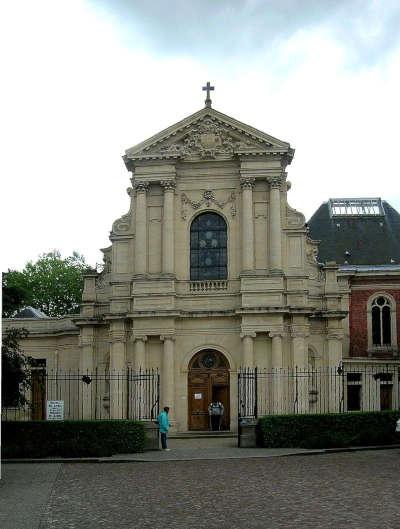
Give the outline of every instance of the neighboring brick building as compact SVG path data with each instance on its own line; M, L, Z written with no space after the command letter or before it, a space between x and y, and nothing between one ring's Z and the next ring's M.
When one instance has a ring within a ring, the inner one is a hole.
M387 203L378 198L369 199L358 198L354 199L332 199L321 205L308 223L311 237L320 241L318 260L322 262L335 261L339 266L338 277L343 295L341 308L349 311L348 317L344 322L344 337L343 360L357 371L357 366L374 371L374 380L378 379L381 386L378 406L382 409L398 403L399 397L392 384L394 377L398 377L400 333L400 214ZM350 402L349 406L359 410L362 406L362 385L361 374L355 372L348 383ZM383 370L385 376L378 372Z

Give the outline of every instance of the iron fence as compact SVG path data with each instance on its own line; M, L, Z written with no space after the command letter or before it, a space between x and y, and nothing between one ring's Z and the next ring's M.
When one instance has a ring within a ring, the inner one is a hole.
M42 420L47 418L49 406L62 411L63 419L68 420L124 419L145 420L154 420L159 412L159 401L160 377L157 369L151 369L135 371L131 369L117 371L96 369L91 371L59 370L33 369L29 374L30 386L26 394L26 404L19 406L13 406L11 401L3 403L2 414L2 420Z
M238 413L239 419L255 419L263 415L278 414L332 413L337 412L362 411L375 411L389 409L398 409L400 401L400 389L399 380L400 366L396 364L372 365L341 364L337 367L301 368L277 368L273 369L247 368L241 368L238 373Z

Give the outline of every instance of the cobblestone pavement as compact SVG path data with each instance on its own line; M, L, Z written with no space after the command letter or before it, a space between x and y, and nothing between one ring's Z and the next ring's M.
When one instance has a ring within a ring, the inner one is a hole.
M62 465L43 515L40 529L139 529L144 528L207 529L396 529L400 527L399 477L400 450L390 450L260 459L205 461L169 461L161 463L69 464Z
M0 529L37 529L40 521L42 511L47 502L54 483L56 482L56 477L62 466L61 464L37 464L8 464L2 465L1 471L0 492Z

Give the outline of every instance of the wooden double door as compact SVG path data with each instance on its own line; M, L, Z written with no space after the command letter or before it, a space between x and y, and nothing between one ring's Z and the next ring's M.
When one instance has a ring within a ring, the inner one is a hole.
M189 367L188 380L188 411L189 415L188 420L188 426L189 430L207 431L211 429L208 407L212 401L220 401L224 407L224 413L221 420L221 430L230 430L229 373L229 369L226 359L219 351L207 350L199 353L194 357Z

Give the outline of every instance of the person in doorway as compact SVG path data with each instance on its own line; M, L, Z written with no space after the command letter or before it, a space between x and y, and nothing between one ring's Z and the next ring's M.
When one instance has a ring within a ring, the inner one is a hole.
M158 418L159 429L161 437L161 441L162 449L166 451L167 451L171 450L167 447L167 439L168 433L170 426L168 415L170 408L167 406L163 408L163 409L159 415Z
M220 401L214 400L209 404L208 411L210 419L211 424L211 428L213 431L220 430L221 426L222 419L224 412L224 407L223 405Z

